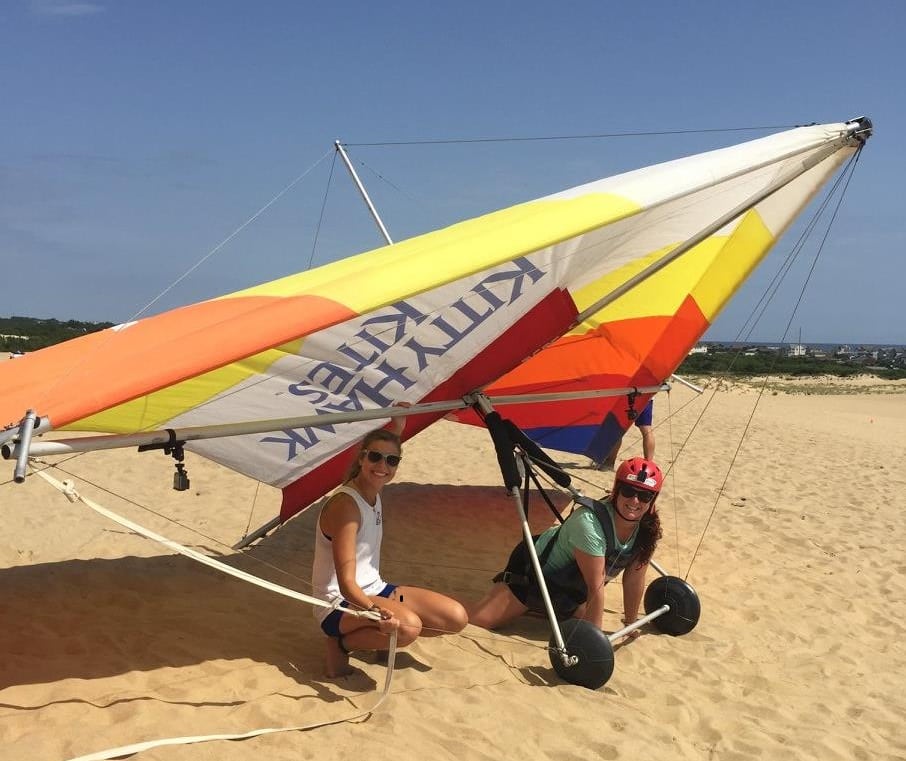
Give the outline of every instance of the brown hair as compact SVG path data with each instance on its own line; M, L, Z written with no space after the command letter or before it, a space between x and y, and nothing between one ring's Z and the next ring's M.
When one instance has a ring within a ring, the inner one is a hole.
M659 515L652 505L640 521L638 532L634 546L634 561L641 567L649 562L655 550L657 543L662 537L663 533Z
M347 483L357 477L361 471L361 462L364 451L369 449L371 444L377 441L384 441L389 442L395 445L397 453L401 453L401 442L399 436L386 429L382 428L371 431L364 437L358 449L352 462L347 470L343 483Z

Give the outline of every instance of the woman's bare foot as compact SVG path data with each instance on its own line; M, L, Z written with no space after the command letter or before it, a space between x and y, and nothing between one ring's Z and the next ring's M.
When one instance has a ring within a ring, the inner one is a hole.
M342 647L339 639L335 637L328 637L326 645L326 671L328 677L333 678L344 676L351 674L353 670L349 663L349 655Z

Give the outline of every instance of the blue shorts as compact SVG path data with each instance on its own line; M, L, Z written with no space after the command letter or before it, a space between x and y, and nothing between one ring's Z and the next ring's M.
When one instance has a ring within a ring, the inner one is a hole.
M343 614L342 608L350 608L350 604L344 599L338 608L327 615L321 622L321 628L327 636L334 637L339 637L341 634L339 627L340 621ZM397 585L387 583L381 591L376 596L384 598L389 598L397 588Z
M646 406L638 415L634 422L637 427L646 426L651 426L653 421L653 399L650 399Z

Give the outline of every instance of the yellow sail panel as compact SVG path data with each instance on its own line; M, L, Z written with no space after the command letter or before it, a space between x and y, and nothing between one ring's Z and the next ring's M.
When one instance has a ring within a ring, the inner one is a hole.
M589 192L574 198L542 199L495 212L312 270L290 276L222 297L226 299L253 296L286 296L302 292L331 299L342 293L344 303L350 310L360 314L394 302L403 296L411 296L506 262L536 250L552 246L637 213L641 208L631 200L607 193ZM357 282L362 286L361 274L367 270L367 287L355 287ZM375 256L380 256L380 266L375 266ZM405 290L401 290L401 280L405 281Z
M713 254L707 267L696 284L688 290L710 326L724 306L737 291L774 244L776 239L763 223L759 214L754 210L746 213L734 231Z
M755 210L745 214L731 234L711 236L628 292L593 315L571 331L569 335L581 335L603 323L633 318L642 315L669 315L675 313L688 295L693 296L709 322L744 281L775 241ZM632 262L573 294L580 312L593 304L604 296L670 254L678 246L679 242Z

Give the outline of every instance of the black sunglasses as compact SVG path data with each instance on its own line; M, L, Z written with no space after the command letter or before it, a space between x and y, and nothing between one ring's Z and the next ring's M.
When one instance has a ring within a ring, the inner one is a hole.
M400 455L392 454L386 454L373 450L363 450L370 462L376 464L384 460L391 467L397 467L401 461L402 457Z
M656 494L651 491L636 488L626 483L620 483L618 490L621 496L628 499L635 497L642 503L650 503L655 498Z

